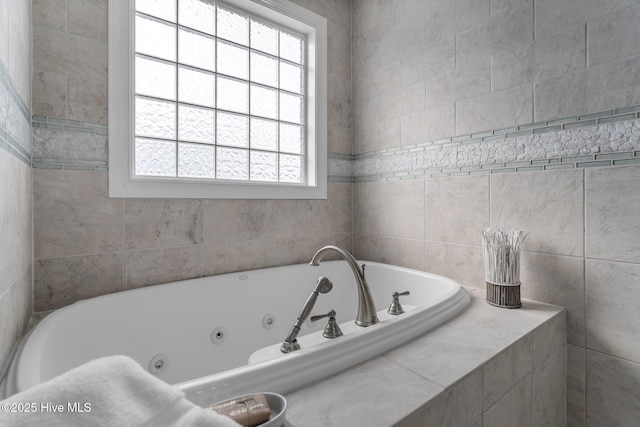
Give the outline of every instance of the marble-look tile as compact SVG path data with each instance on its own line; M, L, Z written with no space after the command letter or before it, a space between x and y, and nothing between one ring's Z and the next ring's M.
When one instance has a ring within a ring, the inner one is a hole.
M586 259L586 298L585 307L587 348L620 357L640 363L640 348L637 344L640 340L640 331L636 326L640 320L640 313L637 309L637 303L640 299L640 264L635 264Z
M378 230L378 211L377 207L378 199L377 197L378 183L353 183L353 230L355 233L370 234L377 234Z
M31 31L32 23L31 2L22 0L9 2L9 30L8 34L9 52L9 62L6 64L14 87L21 98L26 105L30 105L31 95L31 73L30 73L32 62L32 42Z
M106 162L108 161L107 136L92 133L65 131L55 129L41 128L34 128L33 133L33 156L38 157L45 157L57 159L92 160Z
M348 154L352 154L352 148L353 132L351 128L347 129L337 127L332 124L328 125L328 133L327 137L328 141L328 151Z
M514 9L526 6L529 6L533 4L533 0L491 0L491 15L494 16L514 10Z
M375 98L391 91L397 91L401 86L400 61L389 61L381 52L379 46L376 44L371 47L367 46L363 46L364 52L372 54L368 58L364 58L367 62L359 62L358 57L354 58L353 71L353 96L355 105L359 106L362 100L367 99ZM368 51L369 47L372 51Z
M13 103L13 100L10 101L10 96L7 89L4 85L0 85L0 128L7 129L7 120L9 113L9 102ZM0 5L0 12L2 11L2 7ZM2 17L0 14L0 21Z
M497 402L522 379L531 373L533 365L532 362L532 339L531 335L527 335L519 340L502 352L495 356L485 364L483 366L483 407L485 411Z
M8 36L9 28L9 2L0 2L0 59L4 64L8 64L9 58L9 34Z
M560 2L556 0L535 0L535 35L547 35L566 30L569 27L586 23L615 11L636 3L636 0L610 0L606 1L596 0L588 0Z
M423 46L416 46L416 52L412 54L408 54L400 60L400 80L402 85L408 85L425 80L439 79L445 77L449 74L456 73L455 62L455 36L451 35L447 37L428 38L423 44Z
M352 241L352 237L351 233L336 234L307 235L304 239L294 236L288 237L266 238L266 266L277 266L302 263L308 263L316 252L325 245L332 245L340 247L351 252ZM331 254L323 259L340 259Z
M404 181L397 181L379 182L378 187L378 230L382 235L400 238L425 239L425 193L423 180L406 180Z
M433 2L435 6L425 14L425 24L426 38L428 42L435 41L445 37L452 36L465 31L469 29L488 22L490 18L491 4L491 0L457 0L459 1Z
M206 249L202 245L187 247L142 250L131 250L125 252L125 288L130 289L204 276L203 257Z
M561 308L522 299L522 307L518 309L506 309L493 306L485 302L486 294L481 289L471 292L472 302L464 312L446 323L448 325L460 327L466 331L468 343L474 340L490 342L494 353L502 350L533 330L530 325L534 321L541 322L545 321L550 317L562 312ZM486 338L488 335L490 340Z
M484 339L476 337L463 328L455 328L445 325L429 332L425 335L416 339L396 350L383 354L384 358L388 359L445 388L449 387L475 370L485 360L496 352L496 346ZM481 406L482 400L480 390L476 399ZM473 300L471 304L483 304L478 300ZM451 364L452 358L455 358L455 363Z
M307 388L288 394L287 420L294 426L321 427L331 425L338 426L387 427L400 421L414 408L437 394L442 388L382 358L376 358L348 370L337 376L331 377L317 384L311 389ZM367 407L366 411L353 412L356 407ZM372 368L377 372L375 376L370 375Z
M342 128L351 128L352 124L352 116L351 111L350 104L345 102L329 99L327 102L327 121L333 125Z
M209 245L225 241L238 241L262 239L265 235L266 219L266 202L263 200L231 200L220 199L216 200L206 200L203 202L204 222L204 242Z
M266 200L266 224L265 235L270 238L293 237L299 238L306 236L324 234L334 234L351 232L352 220L352 197L350 184L330 183L328 187L328 200Z
M584 258L578 258L527 252L522 252L521 257L521 293L522 297L563 307L567 309L566 322L566 331L567 343L583 346L585 337L584 316Z
M453 106L455 102L484 95L491 92L491 61L487 58L483 58L471 64L466 64L458 67L450 73L447 73L437 78L427 80L426 89L426 103L428 109L445 106Z
M425 262L425 242L422 240L406 239L382 236L378 236L378 251L381 262L385 263L424 271L426 267Z
M125 202L124 217L125 245L126 249L143 249L198 245L203 243L203 214L202 201L197 199L127 199Z
M23 111L13 99L12 97L7 97L6 127L3 129L27 152L31 152L32 148L32 130L30 120L25 115Z
M485 58L502 51L513 49L522 44L533 40L534 13L532 5L516 9L510 12L501 14L493 17L488 21L456 35L456 66L468 62L475 62L480 58Z
M466 99L456 103L456 135L462 135L530 123L533 121L533 94L531 85L527 84L474 98Z
M562 118L578 114L584 114L618 108L622 105L634 105L640 103L640 73L629 73L628 70L635 70L640 68L640 56L634 56L623 60L610 62L576 71L559 77L535 83L534 92L535 113L534 122Z
M75 0L68 3L68 30L71 33L106 42L108 37L107 18L107 12L108 0Z
M427 241L426 245L426 268L429 272L442 275L450 278L461 284L483 289L485 288L485 277L484 264L481 246L476 246L452 244Z
M343 177L350 180L353 175L352 169L353 163L351 160L334 158L330 158L328 162L328 177Z
M443 178L426 180L426 239L432 241L473 245L481 245L481 239L480 230L489 227L489 176L479 177L459 177Z
M370 125L364 126L354 123L354 151L359 153L364 152L373 151L389 147L400 146L400 118L396 119L384 120Z
M602 17L587 24L587 33L589 37L589 41L588 46L589 50L588 55L590 65L594 65L619 59L626 57L640 54L640 45L637 40L640 39L640 31L637 23L640 19L640 5L636 5Z
M548 320L538 327L532 334L532 351L533 368L537 367L554 354L558 350L566 345L566 312L562 312Z
M0 236L2 236L2 245L0 245L0 271L2 272L0 282L0 296L4 293L24 272L31 265L32 251L32 222L31 218L32 206L32 188L31 169L26 165L4 150L0 149L0 179L2 183L0 191Z
M33 114L38 115L62 118L66 118L67 108L67 77L63 75L44 72L39 72L33 74L32 89L33 96L32 103L32 108Z
M33 66L34 72L50 72L88 80L98 83L107 84L107 43L71 34L51 30L38 26L33 27Z
M357 259L378 262L382 262L378 248L378 236L354 233L353 238L353 254Z
M410 427L436 426L443 427L451 427L466 426L472 424L482 413L482 406L480 401L483 379L481 370L477 369L469 375L450 387L442 393L395 426Z
M266 267L266 253L264 240L244 240L242 241L218 241L205 245L204 258L204 275L212 275L256 269Z
M561 76L582 68L586 67L586 51L585 32L583 27L576 27L568 31L547 37L538 38L534 41L493 56L491 63L491 82L492 90L495 91Z
M583 170L567 170L565 171L552 171L512 174L499 174L491 176L491 227L504 229L519 228L528 233L522 245L522 250L564 255L583 256Z
M68 105L67 118L82 121L107 125L108 116L107 85L103 83L93 82L81 79L73 78L69 78L68 87Z
M49 28L54 30L65 31L67 30L67 0L33 0L32 4L33 24Z
M327 71L328 75L345 79L349 79L351 76L351 62L350 51L346 49L338 49L334 48L332 49L328 49L327 56Z
M531 403L532 395L532 383L531 375L528 375L515 386L499 401L493 406L484 412L483 417L483 425L494 427L510 427L517 426L519 427L532 426L532 407Z
M507 310L491 306L485 302L483 292L471 292L471 302L466 310L445 324L423 336L418 338L396 350L384 354L383 356L408 369L446 388L470 373L492 356L504 350L531 332L531 318L547 318L551 310L558 312L556 308L524 301L522 310ZM478 402L482 404L482 398L478 395ZM529 339L529 350L531 345Z
M567 345L567 395L566 397L567 427L585 427L586 414L585 401L586 394L585 361L585 348L571 345Z
M401 118L401 145L415 145L444 138L454 134L455 130L455 112L453 104L418 112L419 113L408 115Z
M640 178L640 166L627 166L612 168L599 168L586 171L585 180L586 207L585 212L585 225L586 255L590 257L611 260L634 262L640 262L640 230L637 226L637 213L640 209L640 190L636 184Z
M33 173L34 179L34 252L35 258L54 258L73 255L82 255L121 251L123 247L123 199L110 199L108 195L107 174L99 172L59 171L40 170L36 169Z
M426 83L423 79L419 81L410 83L402 86L399 92L395 94L395 98L397 98L399 105L397 109L401 116L414 113L425 110L426 106Z
M4 293L0 294L0 329L0 368L3 372L10 362L10 357L15 344L25 332L33 308L32 306L33 296L31 290L31 276L30 270L13 282Z
M586 425L590 427L611 426L635 426L640 418L640 397L637 392L639 388L640 364L635 363L587 350L587 414Z
M35 311L43 311L56 309L80 300L124 290L123 279L123 252L59 258L37 259L34 264L34 285Z
M562 346L555 353L548 358L538 367L532 372L532 426L567 426L566 411L566 346Z

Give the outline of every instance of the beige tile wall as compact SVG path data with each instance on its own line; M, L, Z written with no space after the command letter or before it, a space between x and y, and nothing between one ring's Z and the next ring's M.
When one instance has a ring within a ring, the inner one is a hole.
M0 378L4 375L15 343L24 332L32 312L32 270L31 266L32 240L32 182L30 166L16 150L31 155L31 132L28 114L24 109L30 109L31 87L30 79L31 61L31 2L27 0L0 2L0 72L3 78L0 82L0 131L4 145L0 149L0 256ZM12 140L13 148L7 148L5 134Z
M482 286L483 270L478 231L483 227L516 224L530 231L523 256L523 296L568 307L567 346L568 421L570 426L621 424L640 417L640 400L623 392L640 374L636 336L613 306L637 303L638 228L633 225L638 202L637 167L423 180L329 185L329 201L201 201L109 200L106 195L106 173L34 170L35 274L36 310L52 309L89 296L181 278L306 261L318 247L329 242L352 247L359 257L434 271L474 286ZM635 0L590 0L581 2L546 0L403 0L385 2L325 0L298 0L300 4L329 18L329 151L351 153L352 140L357 153L537 121L639 104L640 33L634 19L638 12ZM33 114L106 123L106 54L104 0L68 2L34 1ZM536 393L535 379L527 375L506 394ZM545 375L558 379L563 365L558 360ZM629 335L627 340L611 338L612 331ZM8 19L8 13L0 7L0 21ZM0 54L10 45L0 42ZM545 399L540 391L532 399Z
M354 252L361 258L418 268L451 277L464 284L483 288L484 276L479 230L488 227L520 227L528 231L521 260L522 297L567 307L568 378L568 407L569 425L584 425L588 416L594 418L585 425L610 425L617 422L625 425L640 414L640 400L627 393L609 396L599 388L616 384L609 392L622 393L615 379L600 377L604 368L608 375L630 375L636 379L640 368L640 335L634 325L640 322L636 307L640 301L640 265L638 261L640 230L636 223L640 191L634 183L638 182L640 166L618 167L464 177L354 184L354 215L361 220L354 225ZM624 411L616 410L618 403L608 408L595 396L607 395L607 402L624 399ZM415 188L424 188L424 195L416 194ZM596 407L584 406L598 401Z
M617 167L359 183L354 184L354 249L358 257L419 268L452 277L462 283L483 288L484 276L479 230L488 227L520 227L529 232L522 256L522 296L567 307L567 418L569 426L632 425L640 418L640 398L622 390L635 388L640 377L640 337L637 332L636 306L640 303L640 230L638 223L640 166ZM353 0L353 30L354 154L412 145L445 138L640 104L640 28L637 24L640 10L637 0L588 0L584 1L528 0L453 0L376 2ZM536 387L528 377L512 389L515 405ZM525 406L509 420L484 418L493 425L523 425L517 419L530 419ZM560 378L566 365L556 364L548 378ZM549 425L534 414L533 425ZM533 399L544 399L543 393Z
M34 169L34 268L35 310L39 311L57 308L81 299L116 291L206 275L308 261L316 250L329 243L351 248L352 209L351 184L330 183L328 200L293 201L283 200L218 200L112 199L108 197L107 172ZM35 0L34 5L34 114L99 124L107 124L107 0L87 0L57 3ZM316 2L299 0L300 4L328 18L329 151L351 154L351 64L350 3L343 1ZM106 160L106 138L83 133L36 129L35 151L42 157L84 160Z

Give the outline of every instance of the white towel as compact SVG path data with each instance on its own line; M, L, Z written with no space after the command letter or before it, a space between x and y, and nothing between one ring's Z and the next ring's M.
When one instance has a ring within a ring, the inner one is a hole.
M177 426L182 427L239 427L236 422L211 410L199 407L187 400L183 392L148 373L134 360L125 356L112 356L95 360L67 372L53 379L14 395L0 402L0 426L15 427L29 426L100 427L141 427Z

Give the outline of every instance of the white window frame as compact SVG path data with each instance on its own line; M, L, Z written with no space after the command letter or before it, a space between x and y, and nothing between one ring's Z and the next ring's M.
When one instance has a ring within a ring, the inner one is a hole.
M109 92L109 123L108 127L109 169L109 197L164 198L233 198L256 199L327 199L327 22L325 18L286 0L223 0L223 2L252 14L286 26L304 35L307 40L306 49L306 123L306 179L304 184L251 182L208 181L159 179L151 177L134 177L133 152L134 124L134 13L135 0L109 0L109 70L108 74Z

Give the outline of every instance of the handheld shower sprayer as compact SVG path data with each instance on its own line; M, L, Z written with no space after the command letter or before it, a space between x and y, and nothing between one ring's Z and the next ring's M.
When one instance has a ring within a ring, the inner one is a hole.
M319 277L315 288L311 293L304 304L298 317L296 322L290 330L281 347L281 352L286 353L300 349L300 345L298 344L296 339L302 325L304 323L311 312L315 304L320 293L327 293L332 290L333 284L327 277L322 276Z

